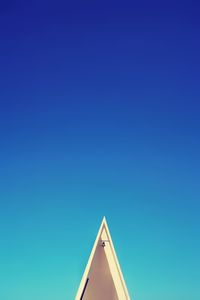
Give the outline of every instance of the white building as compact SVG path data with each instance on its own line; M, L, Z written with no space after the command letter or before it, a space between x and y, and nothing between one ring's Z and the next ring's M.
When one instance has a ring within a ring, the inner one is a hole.
M121 270L112 241L109 230L107 224L106 219L104 218L101 225L98 233L91 253L84 273L76 296L75 300L130 300L128 292Z

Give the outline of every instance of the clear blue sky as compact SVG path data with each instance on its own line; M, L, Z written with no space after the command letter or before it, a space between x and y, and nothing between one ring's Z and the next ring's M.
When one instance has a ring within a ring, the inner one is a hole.
M135 1L129 2L90 1L10 1L0 2L0 286L0 300L67 300L74 299L88 256L103 215L106 216L131 296L137 300L200 300L200 294L200 128L200 10L197 1Z

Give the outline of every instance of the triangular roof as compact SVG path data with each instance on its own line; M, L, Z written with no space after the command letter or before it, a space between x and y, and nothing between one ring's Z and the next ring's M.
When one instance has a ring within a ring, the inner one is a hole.
M79 287L75 300L130 300L128 292L120 267L116 254L108 227L105 217L104 217L102 222L98 233L91 253L84 273Z

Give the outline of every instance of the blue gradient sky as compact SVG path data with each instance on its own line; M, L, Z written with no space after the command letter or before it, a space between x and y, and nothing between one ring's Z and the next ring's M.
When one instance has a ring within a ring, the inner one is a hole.
M131 296L138 300L200 300L200 201L200 30L200 12L197 1L136 1L131 3L102 1L95 2L55 1L11 1L0 2L0 210L0 300L69 300L74 298L85 265L102 217L106 215Z

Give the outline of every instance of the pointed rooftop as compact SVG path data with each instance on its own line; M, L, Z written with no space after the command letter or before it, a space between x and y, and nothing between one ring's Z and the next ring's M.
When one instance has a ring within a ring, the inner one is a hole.
M117 257L111 237L105 217L104 216L93 247L90 256L84 273L79 287L75 300L130 300L128 292L119 263Z

